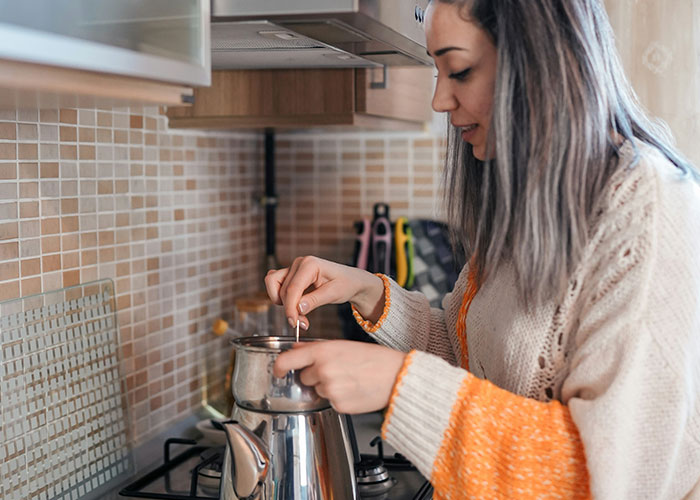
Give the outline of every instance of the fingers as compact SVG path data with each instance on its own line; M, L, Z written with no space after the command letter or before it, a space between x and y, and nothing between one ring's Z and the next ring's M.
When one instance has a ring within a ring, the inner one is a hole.
M298 317L300 330L304 330L305 331L309 329L310 322L309 321L308 317L304 315L299 315ZM292 335L295 334L296 324L295 320L293 323L290 321L289 325L290 325Z
M346 266L342 266L312 257L304 257L296 269L293 278L291 276L286 280L287 288L281 292L283 301L292 305L296 304L297 308L294 312L306 315L320 306L333 303L338 304L348 300L347 292L354 283L344 270ZM313 285L314 290L305 294L306 290ZM293 311L290 306L289 311Z
M299 270L306 257L298 257L292 264L279 292L281 300L285 308L285 314L288 319L290 326L295 327L299 312L297 309L299 298L303 292L315 280L308 281L304 275L299 275ZM293 292L290 297L290 286ZM302 292L295 292L300 289ZM306 271L305 275L310 274Z
M299 309L300 300L306 289L318 281L320 271L319 260L312 257L302 257L304 258L296 259L284 284L280 292L282 300L285 306L285 313L290 320L290 324L295 324L300 312L304 314L308 313L312 309ZM320 288L315 291L323 294Z
M320 287L300 297L298 307L299 312L306 314L325 304L343 302L332 287Z
M264 280L267 293L273 303L277 305L283 305L283 301L281 293L282 287L290 273L291 268L283 268L285 269L273 270L269 270ZM310 323L308 318L305 314L301 314L297 317L300 322L300 328L304 330L308 330ZM296 328L296 323L294 320L294 324L289 323L292 328Z
M273 374L277 377L283 377L291 370L301 370L300 379L301 383L312 388L330 376L327 370L328 366L323 367L323 360L317 358L322 355L321 352L322 346L317 343L295 343L291 350L281 353L273 368Z
M291 370L298 370L314 364L314 346L310 342L309 345L305 345L301 344L300 346L285 352L279 355L273 367L273 375L279 378L283 377Z
M300 329L304 330L308 330L310 323L308 317L304 315L300 315L299 314L298 319L300 323Z
M316 386L321 380L316 366L317 365L313 364L303 369L300 375L300 379L301 383L307 386L312 387Z
M301 343L278 357L273 370L275 376L282 377L291 369L300 370L300 380L302 384L313 387L318 395L327 399L336 410L342 413L364 413L384 408L388 403L399 372L405 361L406 354L381 346L341 340L330 340L322 342Z
M291 281L294 280L298 269L302 263L304 257L297 257L289 268L289 271L281 287L279 292L283 302L286 296L288 287L289 287Z
M307 329L309 325L307 314L323 305L333 303L341 303L356 295L358 278L351 272L351 268L310 256L296 258L288 269L269 272L265 280L269 296L278 304L284 304L285 314L291 327L295 329L297 318L305 324L302 328ZM310 288L314 289L307 293Z
M285 269L273 270L269 270L264 280L267 293L273 303L277 305L282 305L282 301L280 295L280 290L289 272L289 268L283 268Z

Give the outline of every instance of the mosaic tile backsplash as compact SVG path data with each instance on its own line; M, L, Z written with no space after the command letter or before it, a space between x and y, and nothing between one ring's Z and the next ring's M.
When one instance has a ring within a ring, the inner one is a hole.
M261 133L207 132L168 129L167 120L155 107L110 109L64 109L0 111L0 300L11 299L105 278L114 279L122 358L130 409L130 438L135 445L197 409L205 397L213 398L221 393L228 353L210 332L212 322L221 315L230 319L235 298L262 289L264 270L264 214L257 201L263 190L263 142ZM299 255L312 254L346 263L352 254L354 220L371 215L372 205L380 200L391 204L393 217L434 217L437 212L442 143L430 133L286 133L277 135L278 259L283 266ZM313 334L326 337L340 336L334 307L311 316Z
M226 357L221 355L221 341L209 332L213 319L231 312L234 297L262 287L262 212L255 200L262 192L261 139L258 134L233 134L171 131L156 107L107 110L80 109L0 111L0 300L20 297L104 278L114 279L122 358L131 412L131 438L136 443L200 406L205 388L211 396L220 390Z

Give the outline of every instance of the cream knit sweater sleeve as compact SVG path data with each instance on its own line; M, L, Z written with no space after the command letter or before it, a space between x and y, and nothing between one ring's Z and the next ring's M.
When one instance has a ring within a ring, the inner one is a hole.
M431 311L425 334L427 311L419 299L391 286L391 302L387 316L374 334L383 343L426 350L437 335L446 335L454 353L447 363L430 354L414 353L401 374L383 431L388 442L413 462L436 485L435 466L461 462L441 455L446 452L469 455L482 470L452 470L464 483L464 498L470 497L469 486L488 488L496 499L518 494L510 488L526 472L513 461L528 465L526 482L544 489L553 482L568 485L566 490L550 492L564 499L589 492L600 499L675 499L700 497L700 189L695 182L678 180L678 172L656 150L640 145L641 159L633 169L622 168L613 178L594 225L589 246L563 300L528 311L509 300L514 289L511 275L499 272L479 291L466 320L470 368L478 376L451 365L460 355L454 324L461 297L447 299L442 323L433 319L441 313ZM455 423L461 425L487 424L501 442L489 449L455 449L444 442L454 435ZM558 470L544 465L551 454L546 443L568 443L585 453L586 483L563 464ZM512 409L495 415L490 400L469 403L470 415L459 415L465 385L476 387L481 383L485 390L475 394L495 394L488 385L505 389ZM572 438L549 440L552 427L545 415L564 416L564 423L556 432L570 433ZM536 439L541 455L523 459L520 444ZM493 484L474 486L474 479L492 471ZM467 274L463 272L458 283L463 293ZM625 161L631 162L632 148L627 145ZM503 452L502 461L491 450Z
M452 292L446 294L442 301L443 309L431 308L428 300L422 293L407 291L392 280L385 277L385 299L388 304L386 317L375 325L367 325L366 331L384 345L406 352L414 349L437 355L453 365L457 363L456 353L460 350L454 327L456 323L459 306L466 285L466 266L461 272Z

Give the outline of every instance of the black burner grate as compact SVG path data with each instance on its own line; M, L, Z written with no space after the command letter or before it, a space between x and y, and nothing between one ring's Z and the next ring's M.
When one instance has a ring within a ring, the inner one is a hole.
M127 486L119 492L120 496L168 500L218 500L218 496L214 497L197 494L199 471L214 462L223 460L223 448L214 448L197 445L195 440L177 438L170 438L165 441L164 448L164 463L160 466ZM203 454L206 453L206 458L198 463L191 473L190 489L187 493L175 490L171 485L170 473L177 467L194 456ZM161 478L164 480L166 493L161 493L145 491L148 486ZM175 444L191 446L171 459L170 446Z

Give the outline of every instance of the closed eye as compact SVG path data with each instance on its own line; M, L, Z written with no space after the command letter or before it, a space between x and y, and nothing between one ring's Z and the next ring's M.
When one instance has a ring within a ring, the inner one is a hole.
M461 81L466 79L466 78L469 74L471 70L471 68L467 68L459 72L449 74L449 78Z

